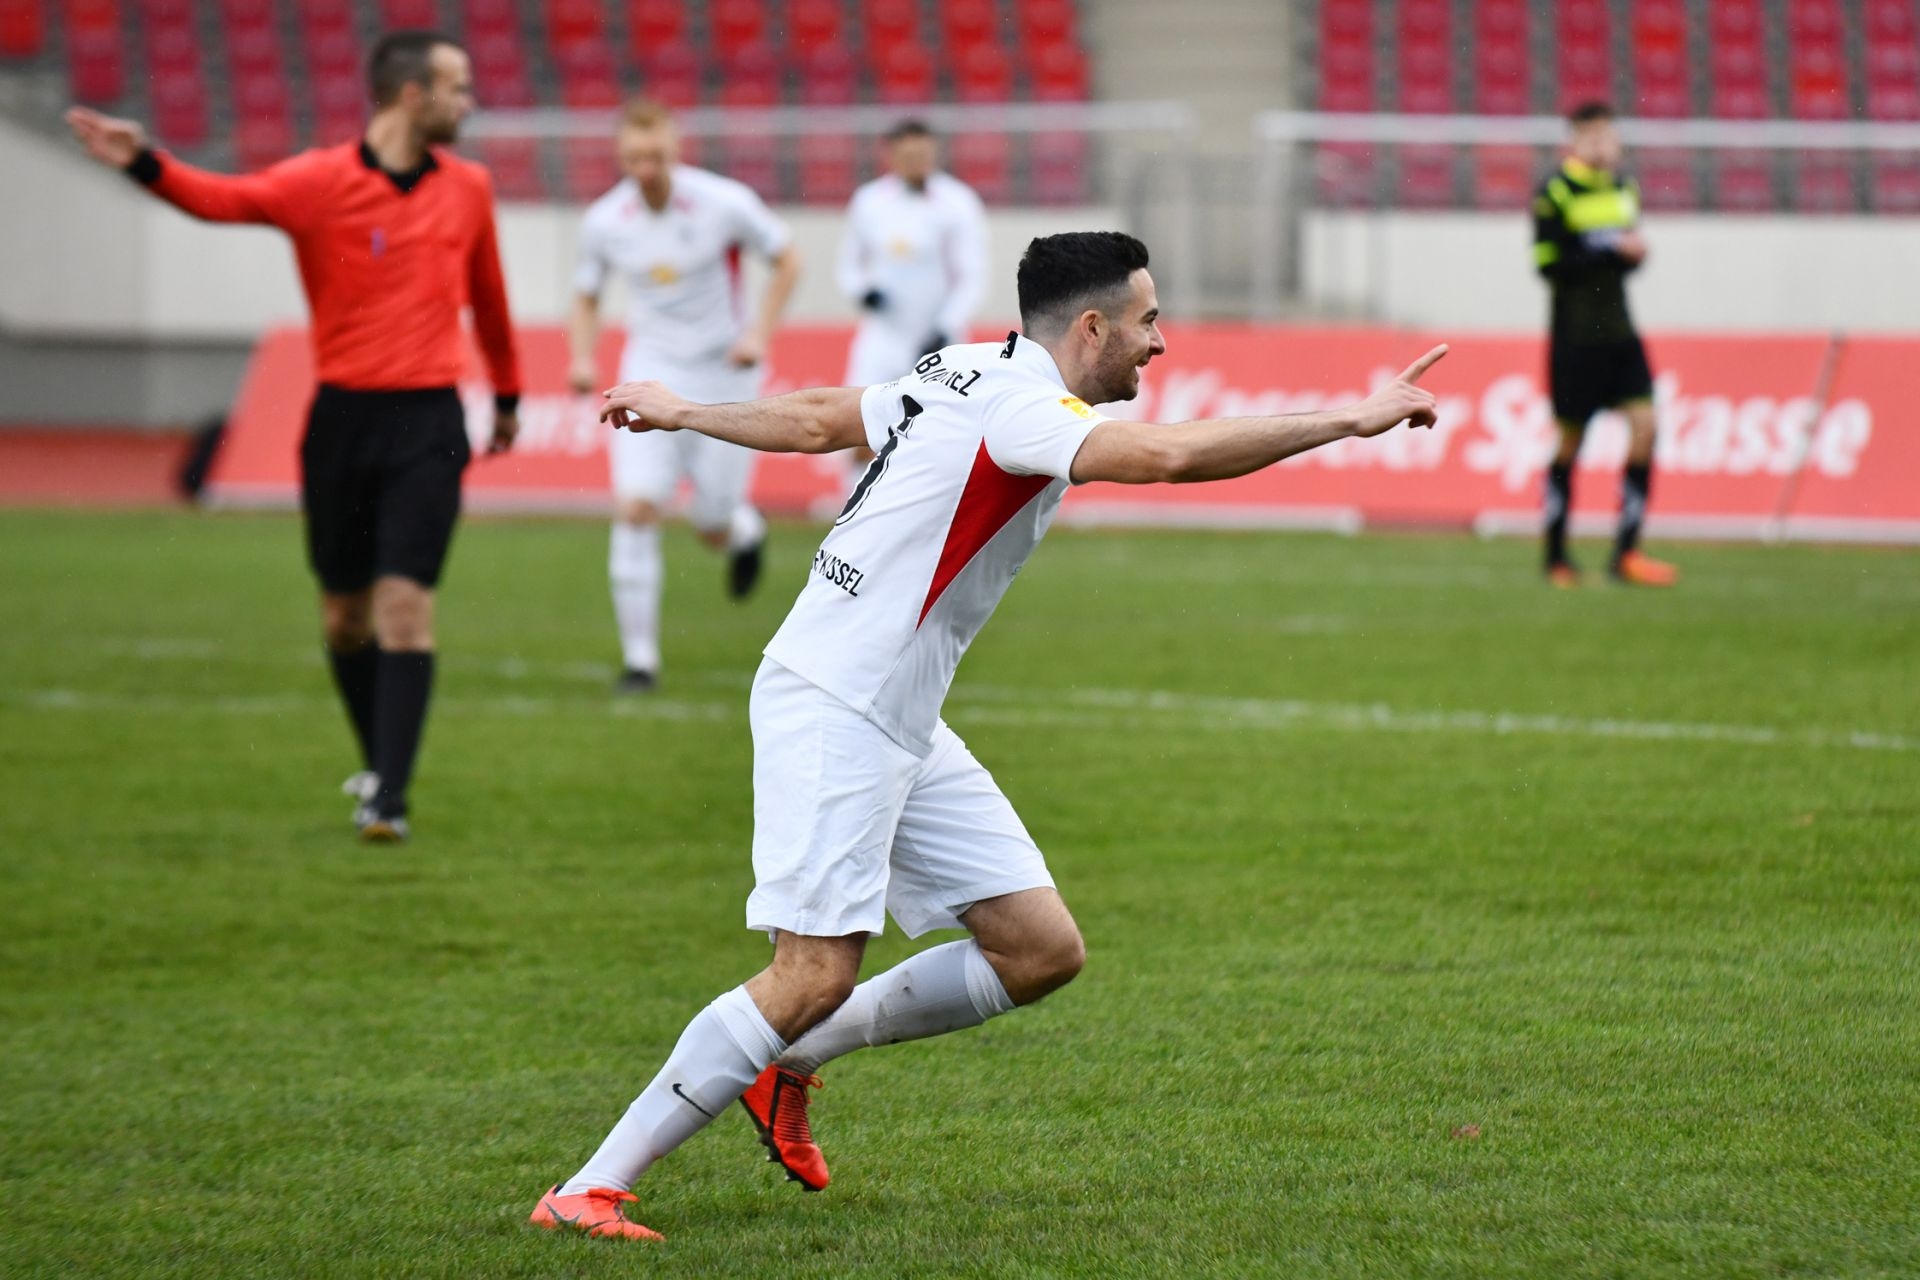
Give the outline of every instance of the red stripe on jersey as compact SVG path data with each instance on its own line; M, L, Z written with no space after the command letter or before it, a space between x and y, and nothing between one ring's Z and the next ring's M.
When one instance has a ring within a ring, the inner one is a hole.
M1053 481L1049 476L1018 476L1002 470L991 459L983 441L979 449L950 526L917 626L921 623L954 579L1003 527Z

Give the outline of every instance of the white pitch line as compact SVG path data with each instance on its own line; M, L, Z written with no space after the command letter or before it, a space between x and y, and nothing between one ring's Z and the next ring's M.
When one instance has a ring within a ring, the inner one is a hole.
M1087 688L1052 693L1001 686L962 685L951 696L963 723L1055 726L1072 729L1131 727L1143 714L1179 720L1184 727L1210 731L1325 729L1353 731L1718 742L1742 745L1920 753L1920 738L1862 730L1591 718L1472 710L1410 710L1387 705L1194 695L1169 691ZM0 701L40 711L268 716L332 709L332 699L298 695L186 697L102 694L66 689L31 689L0 692ZM437 702L449 710L531 717L576 713L601 714L623 719L721 722L745 719L746 698L682 699L658 695L607 699L446 695Z

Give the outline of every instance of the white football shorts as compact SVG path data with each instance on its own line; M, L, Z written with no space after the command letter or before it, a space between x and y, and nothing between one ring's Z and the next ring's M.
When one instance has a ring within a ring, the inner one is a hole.
M615 432L608 443L612 489L616 499L648 502L663 509L672 503L684 478L692 493L685 515L701 531L726 530L736 508L747 500L756 459L754 450L691 432ZM657 379L696 403L731 403L757 398L763 370L722 365L675 373L654 368L623 369L622 380Z
M748 928L827 937L882 933L889 912L909 937L960 925L959 916L978 901L1053 884L1043 856L992 777L943 721L925 758L911 753L846 704L771 660L763 660L753 684L749 713L754 745L754 887L746 908Z

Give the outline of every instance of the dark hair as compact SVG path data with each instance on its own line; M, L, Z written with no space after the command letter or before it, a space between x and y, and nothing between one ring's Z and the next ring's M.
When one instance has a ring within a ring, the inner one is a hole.
M933 138L933 130L923 121L912 117L900 121L891 127L884 136L884 140L889 143L915 138Z
M1023 328L1031 335L1037 330L1053 331L1089 308L1106 309L1116 303L1112 295L1126 286L1133 272L1149 266L1148 248L1139 239L1118 231L1082 231L1039 237L1030 242L1019 264L1017 279L1018 299Z
M410 83L430 86L432 82L431 51L440 46L460 48L459 42L440 32L428 30L403 30L388 33L378 41L369 59L368 70L370 92L375 107L387 107L397 100L404 86Z
M1596 122L1611 121L1616 118L1612 105L1602 100L1589 100L1578 105L1569 112L1567 118L1570 125L1577 127Z

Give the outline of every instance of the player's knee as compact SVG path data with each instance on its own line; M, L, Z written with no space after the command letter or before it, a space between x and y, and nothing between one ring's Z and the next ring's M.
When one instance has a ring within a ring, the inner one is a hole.
M1086 957L1084 941L1077 927L1069 923L1031 938L1003 963L995 966L1010 999L1017 1005L1030 1004L1070 983L1083 969Z
M695 531L700 540L710 548L718 550L727 548L729 539L727 526L723 525L717 528L696 527Z
M634 526L648 526L658 524L661 518L660 508L648 499L619 499L616 504L615 517L619 523Z
M374 590L373 627L382 648L399 652L432 650L433 644L433 599L431 590L414 581L397 577L381 579Z
M326 596L322 604L322 625L324 642L331 651L343 653L358 651L372 642L375 636L370 602L362 597Z

